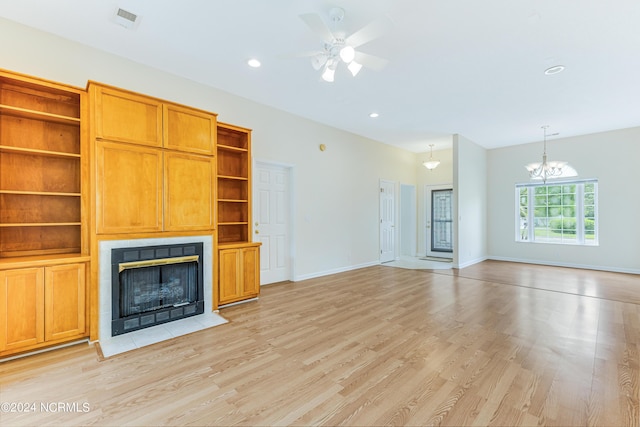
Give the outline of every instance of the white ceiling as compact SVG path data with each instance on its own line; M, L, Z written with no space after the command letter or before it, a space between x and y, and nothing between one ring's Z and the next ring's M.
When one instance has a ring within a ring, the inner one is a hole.
M436 143L436 149L450 145L450 134L458 133L488 149L542 140L542 124L565 137L640 125L640 0L180 0L178 0L0 0L0 16L308 118L414 152L428 152L428 143ZM394 23L392 30L358 49L390 60L380 72L364 68L354 79L344 67L337 70L335 83L324 83L307 58L285 59L287 55L319 49L322 43L298 16L315 11L329 21L328 10L337 5L347 12L341 27L349 34L386 14ZM141 16L137 29L128 30L113 23L113 14L118 7ZM566 71L548 77L543 70L561 63ZM246 61L253 56L263 62L260 69L248 68ZM375 120L367 116L373 110L381 115Z

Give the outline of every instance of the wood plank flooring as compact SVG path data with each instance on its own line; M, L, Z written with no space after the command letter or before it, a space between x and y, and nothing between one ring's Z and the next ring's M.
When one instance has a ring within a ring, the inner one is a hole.
M434 272L377 266L305 281L264 286L260 300L220 310L230 323L100 361L94 346L79 345L0 364L0 402L36 404L35 412L1 412L1 425L360 425L640 426L640 305L627 299L628 294L638 299L640 276L536 266L538 278L532 278L532 267L525 264L486 262L468 269ZM587 280L597 292L592 296L577 295L572 280ZM567 279L567 289L541 289L547 280L559 286Z

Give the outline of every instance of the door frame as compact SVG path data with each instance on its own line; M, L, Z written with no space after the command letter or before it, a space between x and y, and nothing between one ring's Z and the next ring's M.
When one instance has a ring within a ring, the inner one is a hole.
M425 234L424 240L425 244L425 256L434 256L442 258L448 258L453 259L453 254L456 249L454 245L452 252L440 252L432 253L430 247L431 249L431 207L432 191L437 190L449 190L454 191L453 184L447 183L449 184L443 184L433 185L425 184L424 197L425 202L424 206Z
M417 252L417 199L416 186L412 184L406 184L400 183L400 210L399 214L400 242L400 256L407 255L405 256L415 257ZM412 192L409 197L405 197L406 191ZM404 253L408 246L408 253Z
M293 281L295 277L295 253L296 255L295 244L296 241L295 236L295 210L296 202L295 183L296 169L295 165L281 162L257 159L254 158L252 164L252 176L256 176L257 168L261 166L270 167L279 167L287 170L289 181L289 196L288 200L289 206L289 223L287 228L288 234L289 263L288 280ZM257 209L257 196L256 192L257 186L252 182L252 196L254 203L251 214L252 218L251 229L252 241L255 234L255 209Z
M380 191L378 195L379 195L378 205L379 225L379 259L380 263L394 261L397 257L397 253L398 247L397 243L398 239L397 229L396 225L398 216L397 207L397 191L398 183L395 181L380 179L378 187ZM382 187L383 183L392 185L394 190L393 195L393 223L391 226L393 250L392 260L382 259L383 236L382 227Z

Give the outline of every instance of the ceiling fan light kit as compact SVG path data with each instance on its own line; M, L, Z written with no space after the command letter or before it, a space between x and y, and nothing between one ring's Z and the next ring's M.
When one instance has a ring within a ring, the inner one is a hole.
M341 62L347 65L348 70L354 78L361 70L363 66L375 69L380 69L386 65L386 60L375 56L356 51L356 48L378 37L392 25L388 19L374 21L347 37L342 33L336 31L339 23L343 21L345 14L344 9L335 7L329 10L329 17L334 29L330 29L319 15L312 13L300 15L300 17L314 33L322 38L322 50L304 56L311 56L311 65L316 70L322 70L321 77L325 82L333 82L335 78L335 72Z

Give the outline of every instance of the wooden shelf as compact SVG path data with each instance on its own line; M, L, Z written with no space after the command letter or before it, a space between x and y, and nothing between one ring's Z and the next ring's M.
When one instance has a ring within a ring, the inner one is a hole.
M55 123L69 124L79 126L80 124L80 118L66 116L50 113L32 110L8 105L0 104L0 114L8 114L23 118L48 121Z
M249 179L246 177L237 176L221 175L217 175L218 179L237 180L243 181L247 181Z
M53 255L82 252L82 213L83 195L81 178L83 159L82 148L81 115L84 90L22 76L0 72L0 258Z
M237 152L248 152L248 149L246 148L239 147L226 145L218 143L217 146L218 149Z
M59 157L68 158L79 158L82 156L79 154L54 151L28 148L10 146L4 145L0 145L0 151L21 153L34 155L45 156Z
M43 227L66 226L79 226L82 224L79 222L70 222L68 223L0 223L0 228L3 227Z
M246 199L218 199L218 202L233 203L248 203L248 200Z

